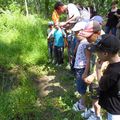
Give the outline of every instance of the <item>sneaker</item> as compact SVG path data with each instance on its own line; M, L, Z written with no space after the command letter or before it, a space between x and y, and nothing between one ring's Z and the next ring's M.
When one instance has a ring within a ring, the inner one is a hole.
M102 120L102 117L99 117L94 114L93 114L86 120Z
M81 114L82 117L86 119L87 119L93 114L95 113L90 109L87 110L87 108L84 113Z
M48 62L49 63L53 60L49 59Z
M61 67L61 64L57 65L60 67Z
M78 101L79 102L76 102L73 106L73 110L76 111L85 111L86 107L84 106Z
M54 61L53 59L52 64L55 64L55 60Z
M57 66L58 66L58 62L57 64L54 65Z

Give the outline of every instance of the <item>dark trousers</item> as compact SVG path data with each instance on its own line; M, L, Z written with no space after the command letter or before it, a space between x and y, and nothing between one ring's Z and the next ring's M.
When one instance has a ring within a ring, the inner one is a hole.
M49 59L53 59L54 55L53 44L53 42L48 42L48 49Z
M63 47L54 46L54 51L55 63L62 64L63 62L64 51L64 47L62 46Z
M106 34L109 34L111 30L111 32L112 34L116 36L116 27L112 27L106 26L105 31Z

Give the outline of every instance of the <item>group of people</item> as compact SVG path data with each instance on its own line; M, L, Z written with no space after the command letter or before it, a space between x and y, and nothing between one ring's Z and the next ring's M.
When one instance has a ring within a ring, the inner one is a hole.
M120 45L120 39L118 34L119 26L120 11L117 7L116 2L112 2L112 7L108 14L108 18L107 23L105 29L105 33L102 29L103 19L100 15L93 15L93 10L89 7L82 7L78 4L76 5L71 3L65 6L62 2L56 2L52 16L53 22L48 23L49 27L48 32L48 43L49 53L51 60L56 66L60 66L63 64L64 48L66 45L68 49L68 56L70 65L72 70L75 71L76 82L76 86L77 90L81 96L80 100L73 105L73 109L76 111L80 111L84 110L84 112L80 115L84 118L88 120L102 120L102 116L100 111L101 107L106 110L108 115L107 120L120 120L120 59L119 55ZM85 98L88 86L90 87L92 102L91 108L86 109L86 105ZM66 22L60 22L60 15L65 12L68 16ZM92 93L95 89L96 94ZM92 84L96 82L99 85ZM115 36L117 32L117 37Z

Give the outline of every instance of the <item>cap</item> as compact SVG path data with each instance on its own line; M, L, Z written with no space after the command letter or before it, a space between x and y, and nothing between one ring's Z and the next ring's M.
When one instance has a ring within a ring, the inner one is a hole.
M102 29L100 24L98 23L100 22L94 21L92 21L88 22L88 23L83 31L78 34L87 38L89 37L94 33L101 31L101 29Z
M97 39L95 43L94 43L89 46L88 47L87 49L92 52L99 51L103 52L101 51L115 54L120 50L120 40L118 39L113 35L103 34L105 35L102 35Z
M94 32L96 32L101 31L101 27L99 23L100 22L95 21L91 21L86 25L85 30L85 31Z
M91 18L92 21L96 21L100 23L98 24L102 24L104 20L103 19L101 16L98 15Z
M88 22L82 22L84 21L76 23L72 29L72 31L78 31L82 30L86 27L87 23Z
M52 21L48 22L48 26L54 25L54 23L55 22Z

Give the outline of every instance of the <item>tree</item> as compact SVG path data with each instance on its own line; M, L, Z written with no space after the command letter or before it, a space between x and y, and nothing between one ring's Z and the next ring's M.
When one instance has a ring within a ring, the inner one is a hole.
M23 1L25 2L25 6L26 12L26 16L28 16L28 11L27 0Z
M69 0L69 3L73 3L74 0Z
M40 14L40 6L41 8L40 4L40 0L33 0L35 1L35 5L36 13L39 14Z
M45 6L46 16L50 15L49 14L49 0L45 0Z

